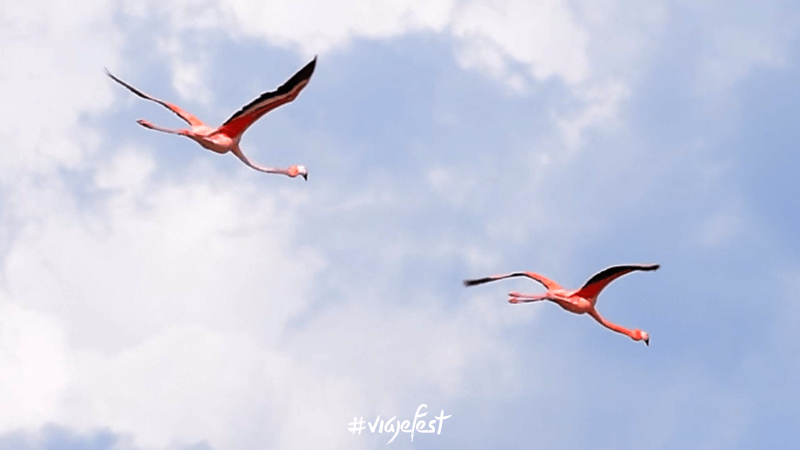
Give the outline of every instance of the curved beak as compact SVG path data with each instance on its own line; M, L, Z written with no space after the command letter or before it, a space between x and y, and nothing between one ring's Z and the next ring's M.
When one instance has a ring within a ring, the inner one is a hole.
M303 174L302 177L305 178L303 179L307 181L307 174Z
M644 340L645 343L648 347L649 345L649 336L648 338Z

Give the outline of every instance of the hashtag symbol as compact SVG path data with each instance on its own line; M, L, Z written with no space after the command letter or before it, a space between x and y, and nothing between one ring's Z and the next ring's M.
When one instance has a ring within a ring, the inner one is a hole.
M364 421L363 417L361 418L354 417L354 421L348 424L351 426L347 429L353 434L356 434L357 431L360 436L361 431L366 428L364 425Z

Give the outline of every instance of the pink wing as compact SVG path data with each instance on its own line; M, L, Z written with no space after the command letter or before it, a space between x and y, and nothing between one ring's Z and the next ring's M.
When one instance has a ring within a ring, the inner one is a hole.
M231 116L217 131L232 138L240 136L251 125L265 114L282 105L294 100L309 82L315 68L316 57L301 69L286 82L274 91L266 92Z
M464 286L472 286L495 281L507 278L523 276L530 278L542 284L549 290L558 289L562 289L560 285L546 277L533 272L517 272L508 274L491 276L478 279L464 280Z
M136 95L144 99L156 102L170 110L192 126L200 126L205 124L201 121L193 115L185 111L179 107L146 94L113 75L106 68L106 74L115 81L129 90Z
M656 270L661 266L657 264L639 264L637 265L627 265L611 266L595 274L580 288L573 294L585 298L594 298L609 284L616 279L633 271L651 271Z

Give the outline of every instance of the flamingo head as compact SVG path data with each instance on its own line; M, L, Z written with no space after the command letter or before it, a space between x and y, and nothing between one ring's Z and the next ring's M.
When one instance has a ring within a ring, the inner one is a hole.
M632 338L637 341L642 340L648 347L649 345L649 334L646 332L641 330L635 329L637 330L634 330Z
M305 166L301 165L296 165L298 166L291 166L288 171L289 176L293 178L299 175L301 176L307 181L308 172Z

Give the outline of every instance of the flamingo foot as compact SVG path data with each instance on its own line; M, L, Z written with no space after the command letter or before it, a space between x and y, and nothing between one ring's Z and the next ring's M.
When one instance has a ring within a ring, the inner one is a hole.
M139 119L138 121L137 119L137 123L142 126L150 129L154 129L155 128L153 124L143 119Z

